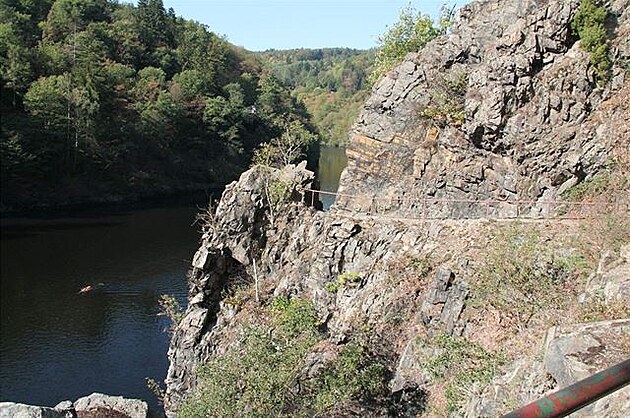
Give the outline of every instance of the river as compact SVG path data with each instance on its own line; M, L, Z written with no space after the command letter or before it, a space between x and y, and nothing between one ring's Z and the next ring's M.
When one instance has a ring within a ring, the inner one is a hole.
M167 371L168 320L159 314L158 297L163 294L172 295L185 305L187 292L185 275L199 240L198 226L192 226L198 208L190 205L136 210L95 210L42 218L3 218L0 251L0 400L50 406L67 399L72 400L97 392L146 400L155 411L159 409L158 400L146 386L146 377L162 382ZM320 163L320 182L322 190L336 191L340 171L346 166L344 149L323 148ZM79 295L79 289L91 284L95 290ZM329 207L333 200L324 196L324 206Z

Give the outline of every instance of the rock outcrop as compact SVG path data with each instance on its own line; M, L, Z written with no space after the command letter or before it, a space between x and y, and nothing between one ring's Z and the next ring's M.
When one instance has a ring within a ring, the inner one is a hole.
M477 1L464 6L451 33L434 41L417 54L411 54L376 85L351 133L348 167L342 177L340 192L351 196L338 198L337 207L377 211L391 214L442 217L480 217L488 215L488 208L473 202L488 199L502 201L490 208L490 213L507 216L516 211L516 201L522 201L519 211L537 213L551 210L540 202L554 200L569 187L592 176L603 166L614 151L627 150L630 133L630 90L627 71L620 66L614 67L611 83L606 88L599 87L589 63L589 57L569 28L578 6L578 0L545 2L524 0L520 1ZM617 63L629 59L628 34L630 26L630 2L617 1L610 4L617 25L612 28L611 43ZM426 109L438 108L445 100L460 109L466 117L448 123L438 117L426 117ZM422 207L424 199L449 199L451 203Z
M111 396L98 393L94 393L88 396L83 397L74 402L70 401L65 401L61 402L53 408L28 405L18 403L6 402L0 403L0 418L85 418L98 417L121 418L145 418L149 417L149 409L147 403L143 401L135 399L127 399L120 396Z
M479 255L496 242L497 232L514 226L506 222L488 219L520 211L541 215L551 210L548 204L570 187L597 174L618 153L627 153L630 140L630 77L622 67L614 64L611 82L599 87L585 53L569 28L579 1L487 0L473 2L463 8L451 33L434 41L418 54L411 54L377 84L353 130L338 200L328 213L305 205L303 192L314 178L302 165L278 171L254 167L228 186L216 210L210 213L189 276L189 304L171 339L165 406L168 415L174 416L179 404L196 389L195 367L228 350L238 329L260 305L278 296L299 297L312 301L327 339L296 368L308 379L323 369L339 348L366 333L372 349L378 349L390 369L389 415L402 416L421 414L445 364L429 369L430 358L442 358L449 348L430 346L433 340L452 342L466 357L468 350L482 360L492 361L482 347L497 351L515 318L470 303L483 260ZM453 408L470 416L496 415L562 386L577 376L563 379L559 358L572 355L557 348L555 359L540 363L533 355L508 364L487 388L476 386L470 392L510 394L466 401L459 398ZM519 227L536 232L553 257L574 252L572 236L580 234L581 224L571 221L545 220ZM613 18L609 30L615 63L629 58L630 2L619 0L610 3ZM624 300L624 267L615 261L600 268L581 300L587 301L601 286L609 290L605 300ZM585 328L562 328L559 321L555 337L549 337L548 348L561 346L564 337ZM461 107L464 117L439 113L445 99ZM236 304L229 295L240 286L255 289ZM529 331L521 344L540 345L542 336ZM604 344L593 349L608 359L611 346ZM474 202L493 198L498 204L482 208ZM560 302L549 308L553 316L562 317ZM416 219L418 212L440 220ZM425 206L427 198L446 200ZM608 410L624 407L616 401ZM598 329L613 323L600 323Z

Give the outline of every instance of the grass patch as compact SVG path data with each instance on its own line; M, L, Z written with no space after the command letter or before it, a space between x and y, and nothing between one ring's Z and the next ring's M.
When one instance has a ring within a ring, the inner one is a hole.
M579 312L579 319L584 322L609 320L630 318L630 305L626 300L605 302L602 298L596 298L595 300L581 304Z
M566 284L573 281L587 270L587 265L581 257L573 254L559 258L548 248L548 244L541 242L536 231L528 229L521 225L516 225L505 230L501 230L488 247L483 264L477 272L477 276L471 285L471 304L478 308L491 307L516 322L519 327L527 326L533 315L550 307L561 306L566 299Z
M435 349L437 353L425 363L425 367L434 379L445 382L445 394L448 413L453 413L460 410L464 405L470 391L475 385L489 382L506 360L501 354L489 352L480 345L463 337L453 337L446 334L440 334L428 341L427 346Z

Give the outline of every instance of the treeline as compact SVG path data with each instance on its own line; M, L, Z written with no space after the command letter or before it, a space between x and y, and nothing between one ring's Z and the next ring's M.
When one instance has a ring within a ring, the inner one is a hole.
M299 101L305 104L323 140L329 144L342 145L347 142L349 128L358 115L362 105L368 94L368 79L374 59L375 50L366 51L344 48L269 50L259 54L268 62L273 73L283 84L292 89L293 96Z
M20 209L35 205L59 205L85 200L108 200L202 189L211 185L221 185L234 178L247 166L256 147L280 135L288 124L298 122L311 131L307 111L273 74L265 70L258 57L234 46L201 24L178 17L172 9L165 10L162 0L139 0L135 6L108 0L0 0L0 52L2 125L0 139L2 162L2 209Z

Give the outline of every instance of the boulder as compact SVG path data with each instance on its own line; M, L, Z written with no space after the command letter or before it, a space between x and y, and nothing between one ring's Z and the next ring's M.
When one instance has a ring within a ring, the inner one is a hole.
M100 416L104 417L127 418L147 418L149 413L148 406L146 402L136 399L127 399L120 396L112 396L93 392L90 396L79 398L74 404L75 409L78 417L89 417Z

